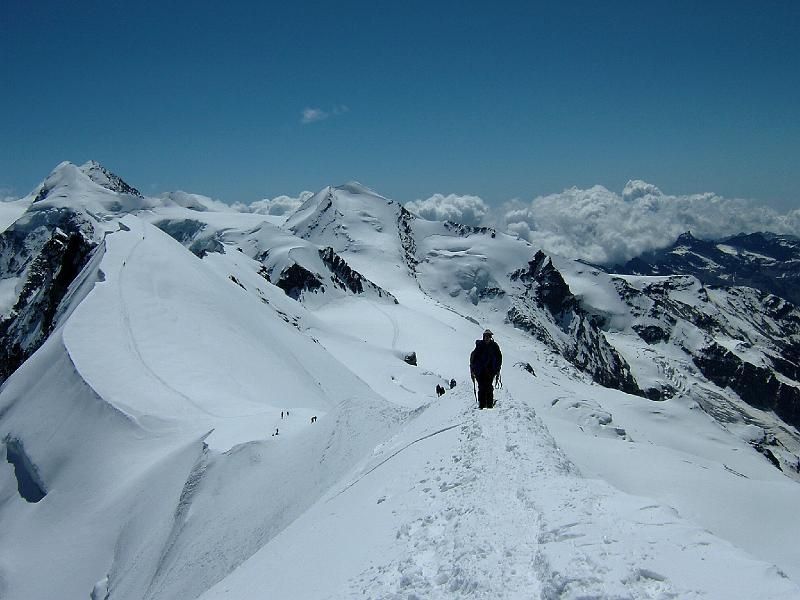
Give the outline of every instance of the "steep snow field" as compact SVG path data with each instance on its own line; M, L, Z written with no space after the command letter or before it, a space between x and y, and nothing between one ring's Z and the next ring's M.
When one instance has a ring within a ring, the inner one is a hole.
M276 418L282 409L291 410L305 421L315 414L323 415L335 406L331 398L375 397L357 378L330 378L327 374L342 370L333 357L264 308L262 303L204 265L169 236L133 217L121 222L125 229L107 237L105 257L99 267L104 275L70 320L64 335L69 354L83 378L96 392L146 429L165 430L188 428L196 434L215 429L207 441L212 448L224 451L269 432L281 424ZM174 253L175 260L163 260Z
M30 473L46 494L39 502L27 502L16 489L21 467L0 460L0 597L11 599L225 599L622 598L800 598L800 487L747 445L744 432L720 426L686 393L658 403L597 385L537 339L505 323L506 299L485 294L496 274L506 275L532 258L529 247L512 238L498 240L488 231L455 234L441 223L418 222L415 234L418 279L410 276L407 248L397 234L401 207L355 184L321 191L281 227L256 215L193 208L149 199L128 216L104 219L106 236L61 305L55 332L0 388L0 439L22 445ZM316 249L331 246L351 266L398 301L330 286L299 303L267 280L266 264L278 272L295 258L322 270ZM504 353L503 384L495 410L478 412L468 371L468 355L485 327L491 327ZM603 279L559 263L576 294L626 327L623 310ZM186 248L196 242L216 251L191 253ZM187 234L182 245L164 232ZM433 391L438 383L449 390L439 399ZM403 360L414 352L417 366Z
M17 199L19 200L0 201L0 232L4 231L26 211L30 204L30 199Z

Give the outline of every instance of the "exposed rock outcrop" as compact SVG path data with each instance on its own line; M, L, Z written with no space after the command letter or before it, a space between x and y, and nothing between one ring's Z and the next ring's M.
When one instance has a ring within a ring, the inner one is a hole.
M592 377L598 384L638 395L645 395L631 374L629 365L606 339L596 319L583 310L567 284L548 256L539 250L526 269L520 269L511 274L511 280L519 282L525 287L522 294L514 300L507 314L508 321L517 327L529 332L552 349L562 354L567 360Z

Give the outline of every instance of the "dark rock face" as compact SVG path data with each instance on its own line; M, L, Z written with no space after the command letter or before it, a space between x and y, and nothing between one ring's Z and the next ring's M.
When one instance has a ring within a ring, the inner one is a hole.
M331 273L331 280L335 286L343 290L351 292L355 294L361 294L368 290L372 291L379 297L385 297L397 302L393 295L371 282L349 266L345 260L335 253L332 247L328 247L319 251L320 258Z
M358 294L363 293L364 289L363 284L365 280L362 276L350 268L348 264L339 256L335 253L332 247L328 247L319 251L319 255L323 262L330 270L335 277L334 282L339 288Z
M800 240L792 236L767 233L741 234L716 241L699 240L687 232L681 235L672 247L643 254L622 265L613 266L608 269L614 273L641 275L692 275L706 285L723 286L748 286L788 300L795 304L800 304Z
M87 240L81 232L66 233L57 228L35 257L27 266L25 283L9 315L0 320L0 380L4 380L20 366L46 339L54 329L56 312L70 285L87 262L96 244Z
M649 344L673 344L682 350L706 379L723 389L730 389L746 403L761 410L774 411L784 422L800 426L800 311L786 300L748 287L724 287L704 286L694 277L681 275L638 281L639 290L622 278L613 279L619 295L630 308L633 321L630 328ZM724 347L718 340L727 340Z
M96 183L112 191L122 194L132 195L139 198L143 198L142 194L137 189L130 185L115 174L109 171L95 161L91 161L81 168L86 175Z
M417 357L416 352L411 352L404 355L403 361L412 366L417 366Z
M213 236L198 239L188 246L188 249L197 257L202 258L208 254L213 253L224 253L224 247L221 241L217 237Z
M529 332L553 350L562 354L569 362L590 375L598 384L638 395L644 395L631 374L629 365L607 341L600 327L599 321L582 309L578 300L572 293L560 273L544 253L539 250L526 269L520 269L511 274L511 280L521 282L525 287L524 292L507 313L507 320L517 327ZM550 324L541 320L541 315L545 315Z
M385 298L396 304L397 302L393 295L373 283L351 268L344 259L334 252L333 248L329 247L318 251L321 260L329 272L329 277L323 278L322 274L316 273L297 263L283 269L275 285L283 289L286 294L296 300L302 300L303 294L307 292L318 293L325 293L326 287L325 278L335 287L351 294L362 294L369 293L381 298Z
M169 219L156 222L153 224L171 237L183 245L189 245L207 228L206 224L196 220L188 219Z
M757 366L743 360L718 344L712 343L699 355L693 356L693 361L707 379L722 387L729 387L750 405L763 410L772 410L787 423L800 428L800 389L782 382L777 379L770 369Z
M307 269L296 263L294 263L282 271L276 284L279 287L290 297L296 300L300 299L303 293L308 291L313 292L324 291L324 286L321 280Z
M24 215L8 229L0 234L0 276L20 276L28 264L42 249L58 229L67 234L75 233L83 235L87 239L94 239L94 226L81 215L65 208L38 210L30 211Z
M416 217L405 208L400 206L397 225L405 262L409 272L413 275L416 271L419 261L416 255L416 244L412 224Z
M216 235L209 235L205 233L207 226L206 224L192 219L181 219L175 220L169 219L156 222L154 225L188 248L192 253L201 258L210 253L220 253L224 252L224 247L222 243Z
M445 221L444 226L447 230L453 232L462 237L466 237L470 235L477 234L490 235L490 237L495 238L496 236L496 232L495 228L482 226L478 227L466 225L449 221Z
M43 499L47 493L46 489L39 475L38 470L25 452L22 442L9 436L4 441L6 457L8 462L13 466L19 493L22 498L28 502L32 503L36 503Z
M479 290L477 294L478 299L483 300L489 300L502 297L506 295L506 291L496 287L489 287Z
M573 348L568 348L564 356L579 368L590 374L595 382L606 387L617 389L631 394L644 395L632 375L628 364L606 340L599 328L590 320L580 316L575 321L575 326L572 331L576 343Z
M538 305L545 308L553 315L561 318L570 313L574 313L578 306L577 300L572 294L563 278L546 255L540 249L529 263L527 269L521 269L515 272L511 276L512 281L519 280L529 284L535 282L536 292L535 296Z
M637 324L632 327L643 340L649 344L653 344L668 341L670 336L669 331L655 325L643 325Z
M0 278L17 280L13 305L0 316L0 381L5 379L41 346L57 325L58 311L72 284L86 264L101 239L99 223L109 218L109 214L97 215L84 206L78 197L74 203L70 199L69 184L65 184L62 171L57 169L41 184L34 201L25 213L0 235ZM141 197L138 191L96 163L90 161L79 170L96 184L117 193L122 204L121 195ZM106 201L106 209L114 211L116 202L113 194ZM75 176L74 167L64 164L63 168ZM52 198L55 189L58 194L58 198Z

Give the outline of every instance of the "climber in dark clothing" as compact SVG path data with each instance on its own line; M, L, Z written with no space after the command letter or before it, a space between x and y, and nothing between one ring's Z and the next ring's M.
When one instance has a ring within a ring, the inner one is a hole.
M498 382L502 361L502 354L498 345L493 339L493 333L488 329L484 331L482 340L476 340L476 346L470 356L470 369L473 382L477 382L478 388L478 403L480 409L493 408L494 404L493 391L494 384Z

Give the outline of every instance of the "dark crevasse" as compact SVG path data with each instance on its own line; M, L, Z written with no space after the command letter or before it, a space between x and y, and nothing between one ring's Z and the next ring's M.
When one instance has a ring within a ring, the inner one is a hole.
M6 438L5 443L7 460L13 466L20 496L27 501L33 503L39 502L47 493L45 487L41 481L36 468L25 452L23 445L19 440L12 438Z

